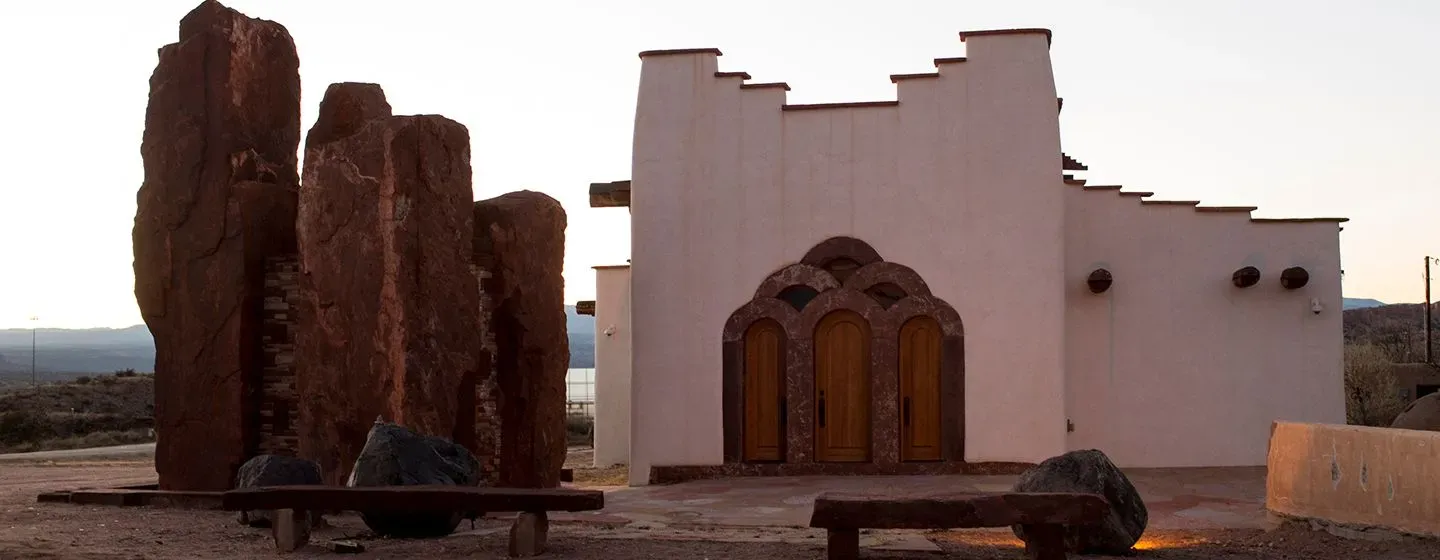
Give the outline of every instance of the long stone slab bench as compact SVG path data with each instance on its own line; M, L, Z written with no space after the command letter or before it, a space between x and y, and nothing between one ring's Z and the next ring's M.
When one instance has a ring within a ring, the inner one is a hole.
M473 513L502 512L518 512L510 531L509 553L513 558L544 553L548 531L548 511L570 512L599 510L604 507L604 492L594 490L490 488L432 485L363 487L315 486L245 487L225 492L222 499L222 509L233 511L272 510L272 536L279 552L292 552L309 542L311 511L360 511L410 513L457 511Z
M1026 551L1032 560L1065 560L1067 556L1065 541L1065 526L1099 523L1109 512L1109 504L1102 496L1090 494L1050 493L940 494L927 493L872 495L826 493L815 499L810 526L828 530L827 552L829 560L855 560L859 558L859 529L942 529L1023 526L1027 538Z

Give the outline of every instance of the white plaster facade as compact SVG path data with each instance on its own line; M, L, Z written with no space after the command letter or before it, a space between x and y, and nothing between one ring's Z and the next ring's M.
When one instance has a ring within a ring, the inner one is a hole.
M595 385L594 466L601 468L629 462L631 426L631 342L630 269L627 265L595 267L597 288L595 358Z
M963 34L967 58L937 60L938 76L896 76L898 103L787 107L785 87L742 87L744 76L718 72L718 51L644 52L635 125L631 184L632 253L628 292L616 286L622 276L601 271L597 281L597 326L629 312L628 348L616 348L625 338L597 339L597 417L628 407L631 484L646 484L651 467L722 464L721 329L733 311L750 301L758 283L830 237L863 239L885 259L911 267L960 316L964 326L964 461L1036 462L1072 449L1100 448L1122 466L1263 465L1272 420L1343 423L1339 230L1335 219L1271 222L1252 220L1247 211L1196 211L1194 204L1155 204L1111 190L1087 188L1064 179L1048 31L1020 30ZM1279 286L1280 270L1294 265L1309 270L1310 284L1293 291ZM1261 283L1243 290L1231 284L1231 272L1248 264L1262 270ZM1085 278L1100 266L1116 277L1108 292L1091 294ZM629 386L629 404L606 388Z

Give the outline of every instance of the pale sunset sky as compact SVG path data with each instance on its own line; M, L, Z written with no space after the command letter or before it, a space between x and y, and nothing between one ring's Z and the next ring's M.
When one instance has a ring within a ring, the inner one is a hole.
M756 81L788 81L791 104L895 99L888 74L933 71L932 58L964 55L957 31L1041 26L1055 31L1051 54L1064 109L1061 119L1064 151L1090 165L1089 181L1155 192L1160 199L1198 199L1209 205L1257 205L1256 217L1350 217L1342 236L1345 296L1414 303L1423 297L1422 256L1440 256L1440 43L1440 3L1433 0L1354 2L1289 0L1115 1L896 0L889 2L794 0L699 2L650 0L494 2L463 0L230 0L226 4L250 16L282 22L297 41L304 87L303 126L308 130L327 84L344 80L381 83L397 114L439 113L469 126L477 200L520 189L541 190L561 200L568 212L566 271L567 301L593 298L593 265L624 263L628 255L628 217L624 209L589 209L587 184L627 178L641 50L718 46L722 71L748 71ZM120 327L142 322L133 295L131 231L143 171L139 150L150 78L160 46L176 41L177 23L199 0L6 2L0 14L0 95L7 112L0 139L5 171L0 187L0 327L30 327L36 315L42 327Z

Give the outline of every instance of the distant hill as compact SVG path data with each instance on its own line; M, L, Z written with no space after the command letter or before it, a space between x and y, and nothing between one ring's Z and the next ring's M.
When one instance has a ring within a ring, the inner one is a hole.
M40 329L35 333L36 351L36 368L41 381L67 380L83 374L106 373L128 369L145 372L154 370L154 340L145 324L122 328L64 329ZM29 381L31 369L31 329L0 329L0 381ZM595 321L593 317L579 315L573 306L566 306L572 368L594 368Z
M1356 298L1343 298L1343 309L1345 310L1378 307L1388 305L1380 301L1374 299Z
M1380 347L1396 363L1421 362L1424 358L1424 304L1394 304L1375 307L1356 308L1343 311L1344 335L1346 343L1372 344ZM1431 329L1436 339L1431 341L1436 350L1440 350L1440 310L1432 308Z
M52 343L63 346L146 346L153 345L153 340L147 327L142 324L128 327L117 328L63 329L41 328L35 334L37 342ZM31 344L32 333L31 329L0 329L0 347L24 346L27 350Z

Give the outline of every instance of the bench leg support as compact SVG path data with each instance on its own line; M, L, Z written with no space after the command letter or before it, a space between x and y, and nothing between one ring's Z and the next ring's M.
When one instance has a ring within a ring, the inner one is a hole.
M859 529L829 529L827 539L827 560L859 560Z
M271 526L272 536L278 551L282 553L292 552L301 548L308 544L310 536L310 515L306 510L281 509L271 512Z
M1026 550L1028 557L1032 560L1067 560L1064 526L1056 524L1041 524L1039 525L1025 525L1023 529L1026 539Z
M548 517L546 512L522 512L517 515L510 530L509 553L510 557L528 557L545 553L548 533Z

